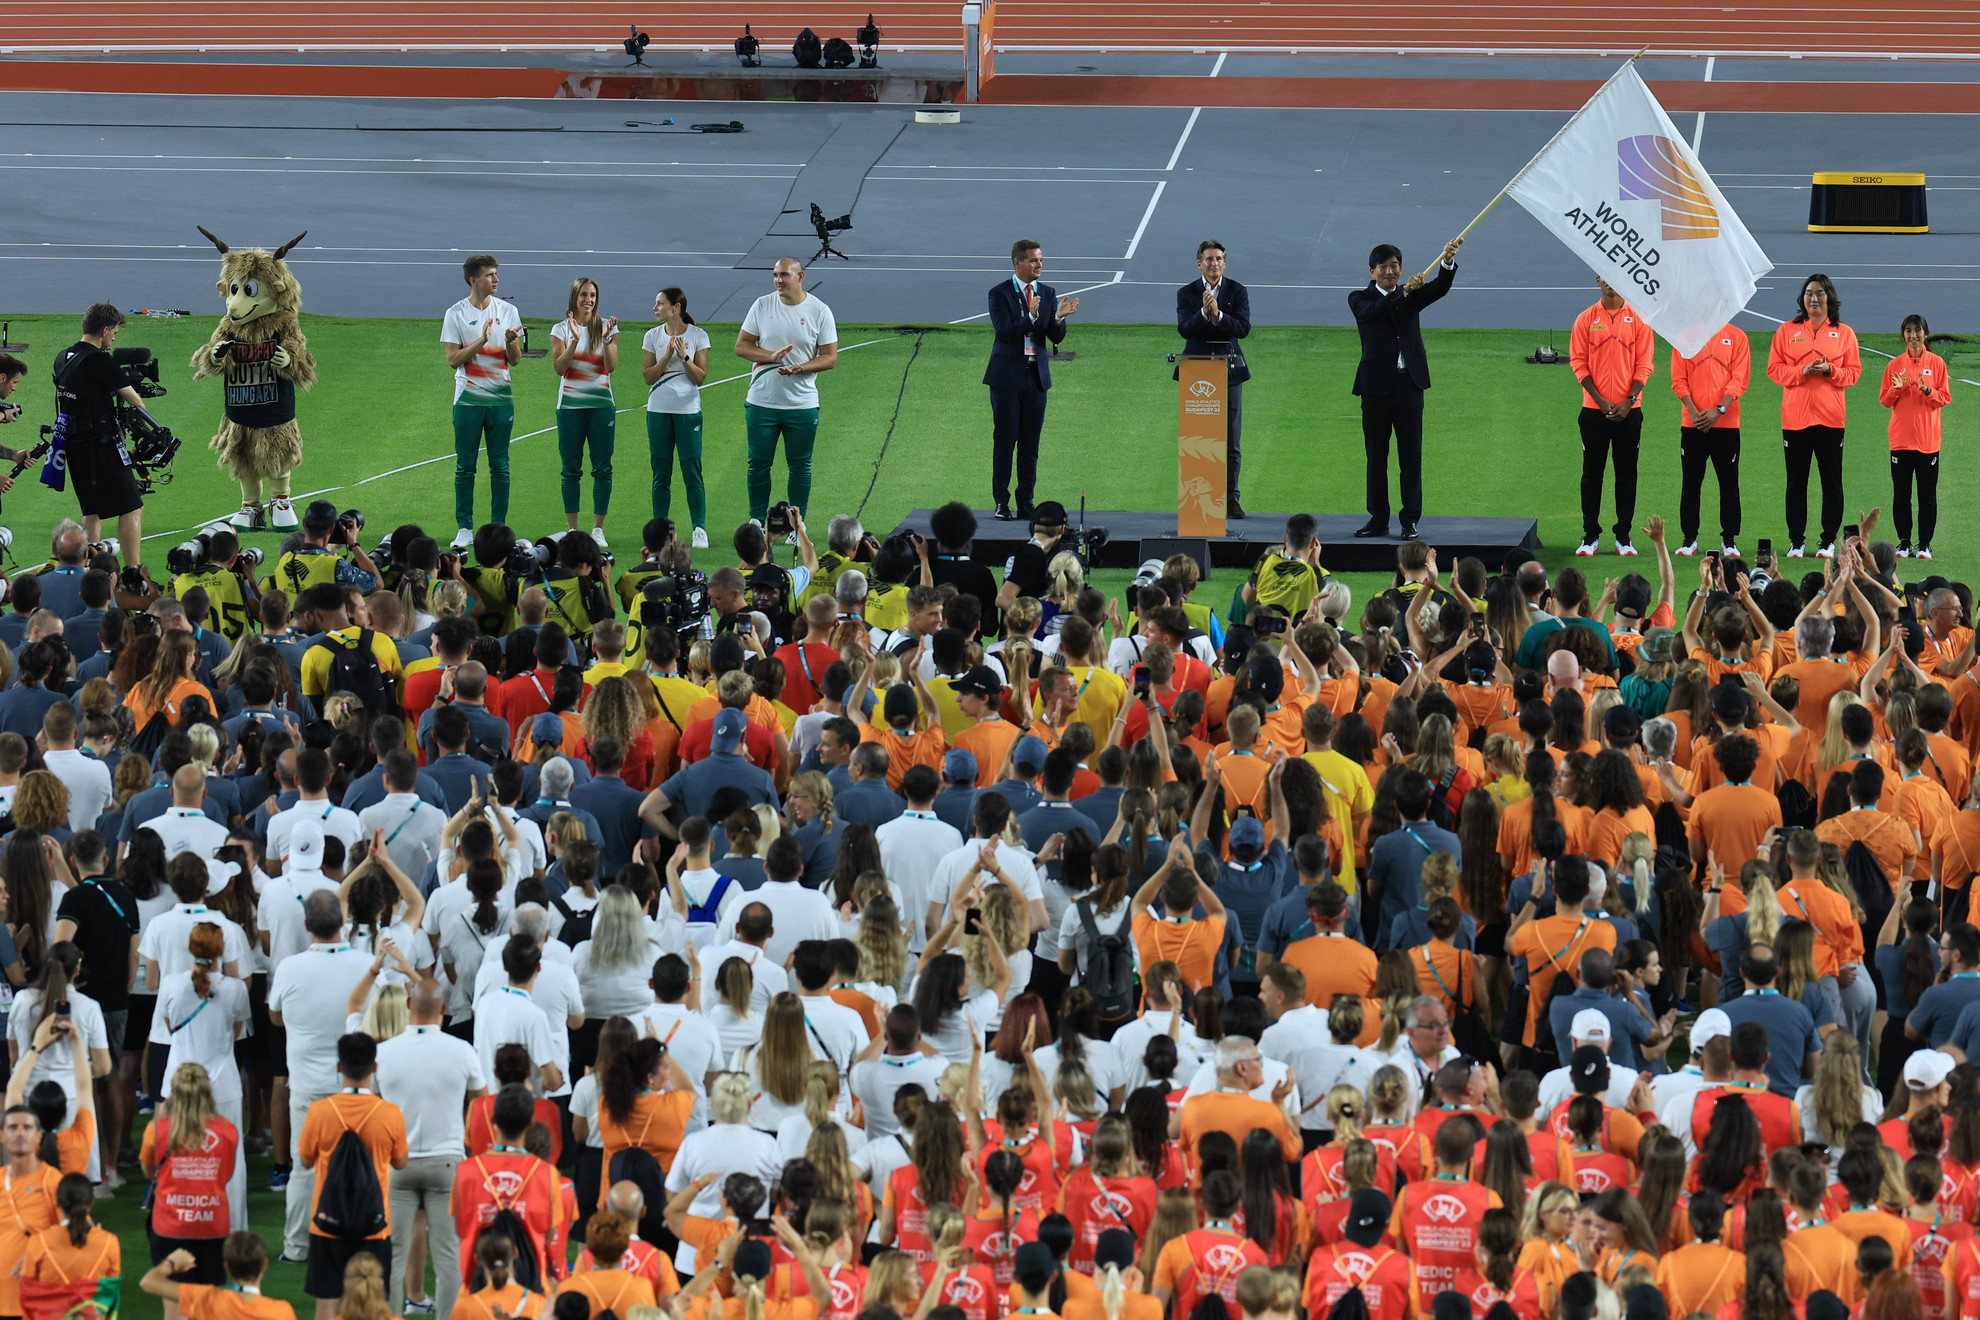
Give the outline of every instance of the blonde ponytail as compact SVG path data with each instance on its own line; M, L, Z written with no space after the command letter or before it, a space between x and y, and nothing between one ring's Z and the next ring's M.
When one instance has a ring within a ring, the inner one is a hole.
M1100 1295L1106 1320L1121 1320L1125 1299L1125 1286L1118 1265L1108 1263L1100 1282Z

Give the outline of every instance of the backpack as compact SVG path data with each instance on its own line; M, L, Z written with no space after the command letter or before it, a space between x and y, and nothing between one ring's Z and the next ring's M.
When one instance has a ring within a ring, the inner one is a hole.
M724 875L719 875L717 880L710 890L706 900L702 903L697 905L692 904L688 907L685 920L690 923L717 924L721 901L734 878Z
M154 713L143 729L136 732L128 747L129 754L137 755L147 761L153 761L167 734L172 731L172 722L162 710Z
M596 911L596 905L580 913L574 913L561 896L551 900L552 904L564 919L557 938L562 942L572 947L591 938L593 921Z
M1075 904L1089 949L1082 983L1096 1001L1098 1018L1103 1021L1121 1021L1132 1017L1135 1010L1134 952L1118 930L1103 934L1098 929L1091 899L1081 899Z
M477 1157L474 1163L483 1180L484 1188L494 1195L497 1208L493 1217L480 1232L507 1239L513 1246L511 1273L513 1280L533 1292L542 1293L542 1266L539 1249L540 1244L531 1234L522 1216L515 1208L515 1202L539 1171L535 1167L526 1175L514 1198L504 1197L495 1192L481 1158ZM476 1263L470 1285L477 1291L487 1285L482 1267Z
M374 632L362 628L355 641L348 641L334 634L325 635L322 644L331 650L331 659L328 677L328 691L344 690L353 693L367 712L387 712L395 707L391 692L373 649Z
M647 1211L647 1217L642 1219L639 1231L642 1240L659 1240L658 1233L664 1226L662 1215L655 1207L664 1207L672 1195L665 1190L665 1173L650 1152L638 1146L631 1146L614 1155L607 1171L606 1185L629 1180L639 1188Z
M384 1194L371 1153L360 1134L364 1122L369 1120L369 1112L356 1128L347 1127L332 1150L324 1175L319 1180L319 1196L313 1219L314 1226L330 1237L347 1240L364 1239L384 1231L387 1226Z
M1883 927L1894 905L1893 888L1881 865L1863 842L1859 840L1850 844L1843 858L1844 869L1864 914L1861 929L1870 933L1865 948L1876 948L1876 935Z
M1429 822L1441 829L1455 832L1457 824L1456 817L1449 803L1449 795L1459 769L1454 765L1442 775L1434 785L1427 816Z
M1813 793L1799 779L1789 779L1776 790L1776 797L1780 808L1784 828L1812 828L1816 822L1818 803Z

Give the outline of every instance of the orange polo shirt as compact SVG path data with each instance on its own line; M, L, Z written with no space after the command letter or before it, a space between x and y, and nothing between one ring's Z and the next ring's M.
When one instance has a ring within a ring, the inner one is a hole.
M1805 320L1785 322L1775 333L1768 353L1767 376L1782 388L1782 429L1790 431L1816 426L1843 428L1846 422L1846 389L1859 381L1862 370L1856 335L1849 327L1830 321L1818 327ZM1803 374L1803 365L1818 358L1829 362L1831 374Z
M1626 301L1619 309L1608 311L1599 301L1576 317L1570 332L1570 366L1577 380L1590 380L1602 397L1612 403L1621 402L1654 373L1654 333ZM1597 408L1596 400L1584 389L1583 408Z
M957 733L953 741L954 748L971 752L978 765L977 788L989 788L998 781L998 773L1011 747L1022 733L1015 723L999 718L981 720Z
M1296 941L1284 949L1279 960L1299 969L1306 977L1306 1002L1326 1010L1337 993L1368 997L1373 993L1378 959L1371 948L1342 934L1334 933L1317 933L1312 936Z
M1846 854L1852 842L1862 842L1875 858L1895 890L1908 873L1919 852L1909 824L1898 816L1877 808L1851 810L1818 824L1814 832L1821 841L1837 844Z
M1616 928L1607 922L1586 920L1579 914L1558 913L1552 917L1535 919L1508 937L1506 949L1510 956L1526 958L1530 988L1527 1021L1522 1043L1530 1046L1534 1043L1536 1027L1556 975L1579 967L1582 955L1592 947L1612 951L1616 944Z
M1889 449L1938 454L1941 447L1941 411L1949 401L1951 378L1945 362L1930 350L1915 359L1906 351L1888 363L1883 373L1879 396L1880 403L1891 411L1888 427Z
M1845 899L1830 889L1819 879L1795 880L1780 888L1777 895L1782 912L1789 917L1800 917L1816 927L1817 936L1813 951L1817 976L1835 976L1841 964L1862 963L1864 952L1861 931Z
M1181 920L1159 918L1145 908L1133 914L1131 930L1144 968L1164 959L1176 962L1186 984L1194 991L1204 988L1213 980L1215 959L1222 946L1226 922L1223 916Z
M1715 422L1715 427L1737 428L1740 424L1740 399L1751 384L1750 342L1744 332L1729 324L1713 335L1695 355L1686 359L1673 349L1670 361L1671 388L1680 401L1688 395L1699 408L1715 407L1723 401L1727 406L1725 414Z

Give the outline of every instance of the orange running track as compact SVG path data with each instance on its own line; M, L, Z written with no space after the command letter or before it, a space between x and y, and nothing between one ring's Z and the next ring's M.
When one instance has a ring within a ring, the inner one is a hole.
M1821 0L1761 6L1528 4L1390 3L1359 0L1003 0L993 37L999 50L1080 51L1184 51L1628 54L1646 44L1663 54L1792 54L1965 58L1980 54L1980 3L1972 0L1892 14L1853 0ZM535 0L488 0L466 9L436 0L214 0L195 6L151 0L29 0L8 12L0 52L212 52L241 51L586 52L615 49L632 22L640 22L659 51L725 50L747 20L770 51L783 51L801 26L849 38L874 3L885 50L959 50L958 0L779 0L757 7L725 0L546 6Z

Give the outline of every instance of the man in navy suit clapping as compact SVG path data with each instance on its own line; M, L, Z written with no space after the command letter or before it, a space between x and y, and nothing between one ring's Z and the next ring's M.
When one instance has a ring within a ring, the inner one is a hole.
M1228 360L1226 412L1228 433L1226 518L1239 519L1247 517L1239 500L1240 488L1243 384L1251 378L1240 341L1251 332L1251 311L1246 287L1225 275L1226 252L1219 240L1207 239L1198 244L1197 263L1201 276L1177 291L1177 324L1184 341L1183 354L1221 356Z
M1034 240L1019 240L1012 247L1013 276L988 290L988 312L995 339L983 382L990 388L993 417L993 491L996 517L1001 520L1030 519L1038 449L1050 382L1050 358L1053 347L1064 340L1067 318L1078 310L1077 296L1061 301L1051 287L1039 281L1043 266L1042 246ZM1013 456L1016 460L1016 511L1009 499Z

